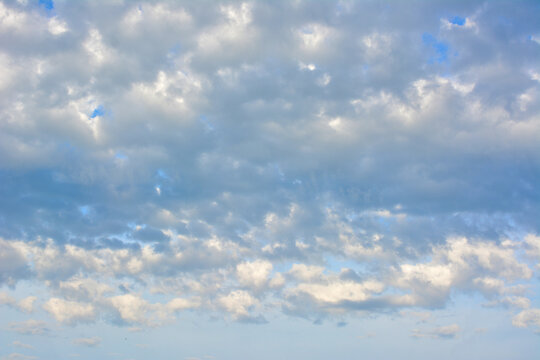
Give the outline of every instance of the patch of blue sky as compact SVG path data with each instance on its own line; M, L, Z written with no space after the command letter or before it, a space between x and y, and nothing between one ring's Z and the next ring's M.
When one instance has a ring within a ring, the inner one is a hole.
M363 66L362 64L362 72L363 74L367 74L370 70L370 66L368 64L364 64Z
M166 54L166 56L167 66L172 69L176 67L176 65L175 61L181 53L182 47L179 43L169 48L169 49Z
M201 115L199 118L199 121L204 125L206 130L208 131L212 131L216 129L215 128L214 126L208 119L205 115Z
M314 32L313 28L310 26L304 26L301 30L302 33L305 34L313 34Z
M176 44L170 48L167 54L169 55L167 56L175 56L181 53L182 48L181 44L178 43Z
M345 6L340 0L335 6L335 11L337 16L339 16L345 13L348 11L347 6Z
M156 176L160 178L167 179L165 180L170 180L170 178L167 174L163 169L158 169L156 172Z
M96 108L95 108L90 116L90 118L94 118L96 117L103 116L105 114L105 110L103 106L104 105L100 105Z
M279 273L285 273L289 271L292 267L293 265L298 263L298 261L287 261L283 262L276 262L272 263L273 267L271 274L273 276L277 275Z
M510 26L514 25L514 21L511 21L513 20L507 17L502 15L497 18L499 24L506 26Z
M540 35L532 35L532 34L527 36L527 40L535 43L538 45L540 45Z
M449 20L450 22L451 23L455 25L461 26L465 25L466 21L466 18L458 16L455 16Z
M46 10L50 11L54 9L54 4L53 0L39 0L39 5L46 9Z
M74 152L76 150L75 146L74 146L69 142L62 142L58 144L58 146L59 150L64 151L70 153Z
M140 224L133 222L128 222L127 225L130 229L135 230L145 229L147 226L147 225L143 223L144 224Z
M431 45L437 42L436 38L431 34L426 32L422 34L422 39L423 43L427 45Z
M127 160L128 158L125 154L118 152L115 154L115 158L121 160Z
M275 164L272 164L273 169L275 173L279 178L282 181L286 180L285 179L285 175L281 167L278 163L273 163Z
M389 230L390 226L395 222L395 220L391 218L381 216L377 218L378 222L385 230Z
M437 40L432 34L428 33L424 33L422 36L422 40L424 44L430 46L435 50L436 54L435 56L431 56L428 60L428 64L439 63L443 63L448 61L448 56L449 46L443 42Z
M86 216L90 213L91 209L88 205L82 205L84 206L79 206L79 208L78 209L81 214L81 215Z
M45 11L47 17L51 18L55 16L56 16L55 6L53 1L51 0L39 0L37 6Z
M332 256L332 255L325 256L326 268L327 273L329 271L337 273L341 272L344 269L353 269L360 277L364 274L369 274L371 271L370 266L371 265L365 262L361 262L350 259L345 259L341 257Z

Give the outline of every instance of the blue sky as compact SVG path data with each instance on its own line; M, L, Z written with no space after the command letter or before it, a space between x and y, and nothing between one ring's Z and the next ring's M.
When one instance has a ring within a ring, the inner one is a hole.
M0 359L148 359L174 357L181 359L350 359L365 358L448 359L538 359L540 326L540 141L540 6L539 2L358 1L138 2L12 0L0 4Z

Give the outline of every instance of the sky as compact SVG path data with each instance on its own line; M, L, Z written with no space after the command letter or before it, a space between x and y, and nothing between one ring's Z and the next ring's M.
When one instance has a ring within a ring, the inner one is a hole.
M63 359L178 359L182 360L283 359L539 359L540 350L540 2L536 1L126 1L2 0L0 10L0 360Z

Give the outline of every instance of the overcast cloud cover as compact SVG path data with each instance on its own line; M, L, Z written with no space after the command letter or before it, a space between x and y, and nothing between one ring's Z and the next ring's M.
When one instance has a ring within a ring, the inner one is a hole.
M352 359L365 358L448 359L538 359L540 326L540 7L539 1L185 1L95 1L21 0L0 3L0 359L148 359L176 357L182 359Z

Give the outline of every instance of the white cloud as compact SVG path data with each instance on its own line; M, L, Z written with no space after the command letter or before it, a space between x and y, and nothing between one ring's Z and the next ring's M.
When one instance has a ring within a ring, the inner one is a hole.
M116 296L111 298L110 301L112 305L118 312L122 320L128 323L146 323L147 313L150 309L150 305L147 301L143 299L138 296L131 294L127 294Z
M331 82L332 78L329 74L325 73L322 76L317 79L317 81L316 81L318 86L324 87L326 86Z
M366 55L368 59L374 59L383 56L387 56L391 53L393 44L393 40L391 34L372 33L372 34L364 36L362 39L361 44Z
M31 319L26 321L18 322L11 322L9 325L10 330L14 331L20 334L29 335L46 335L51 331L48 327L46 323L38 320Z
M299 62L299 68L302 70L306 70L313 71L317 69L316 65L311 63L306 64L302 62Z
M0 292L0 304L5 305L11 305L15 303L15 299L4 292Z
M534 259L538 262L536 266L539 270L540 268L540 236L537 236L533 234L528 234L525 238L526 250L526 254Z
M92 58L98 64L111 60L112 54L112 50L103 43L103 39L101 34L98 29L89 29L89 31L87 39L84 44L85 49Z
M57 17L54 17L49 20L48 25L48 30L51 34L56 35L60 35L68 31L68 28L66 23L58 19Z
M112 292L113 290L111 286L107 284L99 282L92 278L85 278L76 276L66 281L60 281L58 284L58 289L65 297L77 300L89 300L100 299L105 294Z
M301 43L307 51L315 51L320 50L334 33L335 31L330 27L323 24L311 23L312 24L307 24L297 30L297 35L301 41Z
M37 297L35 296L29 296L23 299L22 299L17 303L17 307L22 311L28 313L30 313L34 311L34 303L37 299Z
M28 16L25 12L21 12L11 8L7 7L4 3L0 3L0 26L4 31L9 30L22 30L25 26L28 20Z
M526 3L517 10L499 5L467 4L423 7L421 11L410 11L415 5L397 3L376 12L369 2L236 2L219 4L140 2L56 4L54 11L20 1L0 4L0 131L0 283L10 290L0 296L6 311L32 312L38 303L58 322L71 325L99 320L142 328L166 324L190 309L240 321L260 321L263 310L314 319L335 316L342 323L350 316L414 309L421 313L442 307L463 294L480 294L483 304L501 311L520 311L515 324L534 324L533 268L540 266L540 241L537 234L519 235L538 228L537 179L539 120L538 71L533 54L538 39L527 22L517 21L532 8ZM419 336L453 337L455 326L419 331ZM461 26L441 17L449 11L463 16ZM25 332L47 333L45 324L30 324ZM422 34L433 37L434 45L423 43Z
M324 267L311 265L301 264L293 264L290 270L289 269L289 274L295 278L301 281L310 281L322 279Z
M529 308L531 309L526 309L522 311L516 315L512 318L512 324L517 327L535 327L537 332L540 332L540 309L534 308Z
M64 300L59 298L50 298L42 307L48 312L58 321L69 325L73 325L80 322L94 322L96 315L96 308L91 304L73 301Z
M374 293L381 293L384 289L384 284L376 281L368 281L360 283L356 283L349 281L338 281L325 284L310 284L300 283L297 287L290 290L291 293L303 293L310 296L319 302L329 304L338 304L345 301L356 302L363 302L370 299Z
M510 281L521 279L529 279L533 274L526 264L519 262L513 249L498 246L488 242L470 242L465 238L450 238L445 246L435 247L432 256L433 260L429 263L402 264L396 274L395 283L400 289L414 289L412 300L415 304L441 303L447 300L451 289L455 287L465 289L474 288L489 295L495 292L504 293L503 285L505 280ZM476 277L480 274L484 274L488 276L484 278Z
M251 26L252 18L251 4L247 3L242 3L234 5L221 6L220 11L224 21L222 21L215 26L200 34L197 41L198 45L198 50L205 54L215 54L219 52L223 54L226 46L233 46L240 49L244 48L254 41L257 35L257 29Z
M140 4L130 10L128 10L122 20L122 30L126 32L130 35L135 35L149 28L166 25L178 27L187 27L191 26L193 20L190 14L184 9L171 7L172 4L166 4L159 3L155 4Z
M258 260L251 262L246 262L238 264L236 267L237 276L239 281L241 285L257 288L259 288L265 285L269 279L269 276L271 272L273 267L271 263L267 261Z
M73 340L73 343L77 345L89 347L95 347L101 344L101 338L97 337L90 337L88 338L78 338Z
M175 298L171 300L166 304L166 308L170 311L174 312L183 310L196 308L200 306L198 299L193 299L193 300L181 298Z
M461 330L461 328L456 323L451 325L443 326L434 328L429 330L425 330L413 329L411 336L417 338L421 338L425 337L432 338L451 339L457 337Z
M236 319L241 318L248 317L252 307L258 304L257 300L247 292L242 290L236 290L226 295L222 296L218 299L219 304Z

